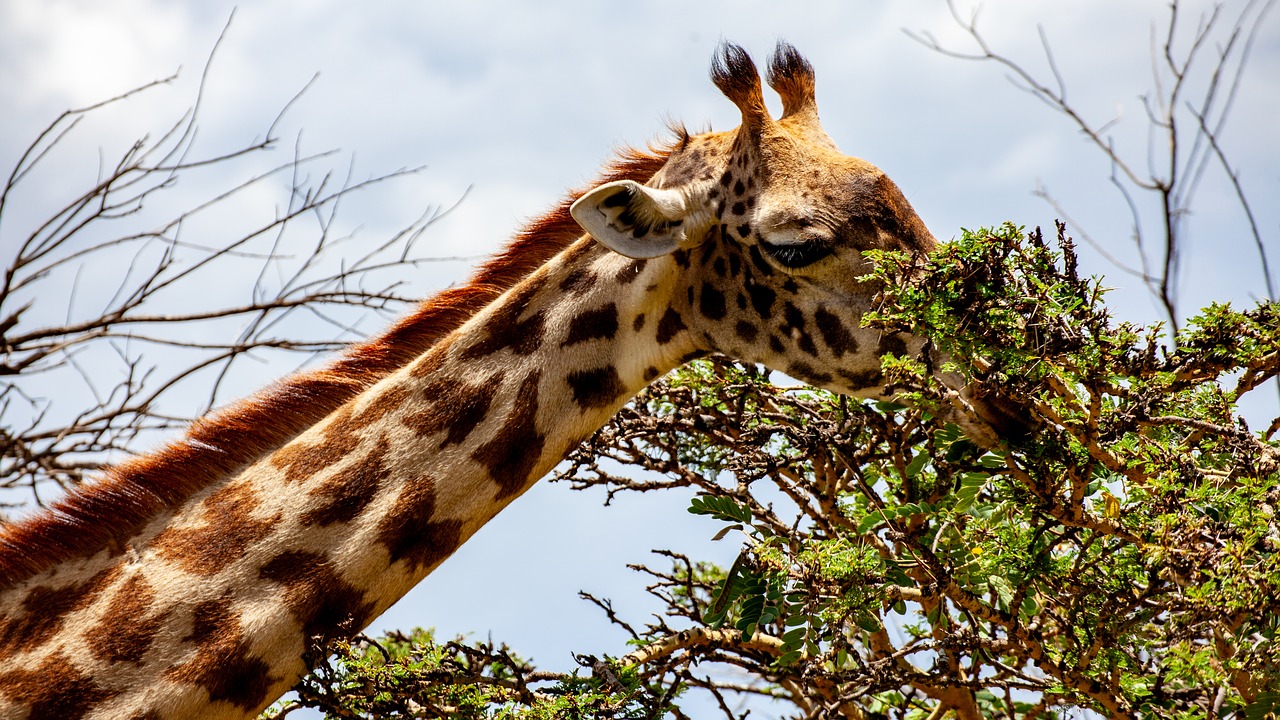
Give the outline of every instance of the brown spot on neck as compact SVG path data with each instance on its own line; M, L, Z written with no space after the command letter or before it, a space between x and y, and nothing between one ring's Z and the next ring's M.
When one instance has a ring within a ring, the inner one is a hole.
M846 353L856 353L858 346L856 340L845 326L839 317L824 308L820 307L815 313L815 323L824 342L838 359Z
M279 513L267 519L256 519L251 513L259 506L256 494L245 482L239 482L224 487L207 498L200 506L205 524L199 527L169 527L156 536L152 544L159 554L193 574L208 576L216 574L246 554L251 546L268 536L283 516Z
M403 423L421 436L429 436L447 430L448 434L439 447L462 443L486 417L490 409L493 397L493 389L500 386L505 373L495 372L476 384L450 378L432 381L423 387L419 395L425 402L424 406L404 417Z
M146 652L151 646L166 613L150 616L150 611L155 600L155 591L142 575L132 575L116 591L102 619L86 633L89 648L95 657L110 664L124 662L141 665Z
M402 384L392 387L381 393L356 413L354 403L349 403L336 412L323 432L324 439L318 443L308 444L296 441L282 448L271 457L271 464L284 470L286 484L308 479L339 462L359 447L361 431L401 407L411 394L410 388Z
M497 499L503 499L516 494L525 487L545 444L545 437L536 429L536 418L538 407L538 388L540 373L535 370L528 374L516 392L511 411L497 434L473 453L472 458L485 467L498 487Z
M582 268L577 268L568 274L559 284L560 289L574 295L578 295L584 293L593 287L596 281L596 277L586 269Z
M761 318L767 320L773 317L773 306L777 298L777 293L769 287L749 281L745 285L753 308Z
M674 308L668 307L658 322L656 339L659 345L663 345L667 344L678 334L687 328L680 315Z
M405 483L391 511L378 524L379 541L387 547L392 563L406 559L415 572L430 570L455 551L461 542L461 521L435 518L435 479L425 477Z
M22 614L12 617L0 617L0 656L30 650L44 643L60 630L67 615L88 606L118 577L122 565L117 562L83 582L60 588L41 586L31 588L21 602Z
M879 368L870 368L865 370L855 371L838 370L837 372L846 382L851 388L858 389L867 389L883 383L885 378L882 372Z
M169 669L165 675L172 680L198 686L206 690L213 701L226 701L247 711L254 711L269 701L268 692L273 684L281 679L271 673L270 665L253 655L235 614L230 597L222 600L201 602L194 607L192 631L182 641L196 644L195 652L188 661Z
M726 300L725 296L719 289L708 283L704 283L701 289L699 299L699 310L701 314L711 320L721 320L726 316L727 312Z
M566 381L577 404L584 410L608 407L626 393L626 388L613 365L587 370L569 372L566 377Z
M807 330L805 316L801 310L794 305L790 300L784 304L783 315L784 320L780 327L781 331L794 340L798 348L810 356L817 357L818 353L816 345Z
M118 691L106 689L94 682L92 678L80 672L66 656L60 653L55 653L46 659L34 670L0 671L0 696L29 707L27 720L78 720L102 703L118 695Z
M623 285L629 284L639 277L648 263L646 259L634 259L615 274L615 281Z
M364 593L341 578L323 555L301 551L290 551L277 556L262 567L259 572L260 578L284 585L284 601L301 626L305 638L321 637L325 640L350 636L359 631L371 618L374 607L372 603L364 600Z
M357 448L359 444L358 427L351 423L352 407L345 406L337 412L324 433L324 439L318 443L308 444L297 441L290 443L272 455L270 459L271 464L285 471L284 482L291 483L306 480L332 466Z
M900 357L904 357L909 354L906 342L903 335L899 333L891 333L880 336L876 351L877 355L894 355Z
M366 456L343 470L333 474L321 485L312 489L308 495L327 497L328 501L306 513L301 519L302 524L326 526L336 523L349 523L364 511L390 473L384 460L390 449L390 443L384 435Z
M616 303L611 302L599 308L582 312L570 321L567 335L561 346L566 347L593 340L602 339L606 340L613 339L617 332L619 324L619 317Z
M535 311L527 317L524 317L534 297L542 288L546 281L545 275L536 275L513 290L501 306L495 309L483 326L484 338L463 349L458 357L464 360L472 360L488 356L508 348L515 354L525 356L533 353L540 347L545 329L545 316L542 310Z

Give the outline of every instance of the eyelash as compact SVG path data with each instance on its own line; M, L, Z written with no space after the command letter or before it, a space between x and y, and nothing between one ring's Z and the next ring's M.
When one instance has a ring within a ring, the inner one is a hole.
M833 253L835 249L826 242L818 241L811 241L797 244L772 244L765 242L760 243L763 250L778 263L790 269L798 269L811 265Z

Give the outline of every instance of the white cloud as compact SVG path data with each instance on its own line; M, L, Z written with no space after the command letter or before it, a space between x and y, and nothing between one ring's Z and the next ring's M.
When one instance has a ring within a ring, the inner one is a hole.
M80 107L128 89L141 81L167 75L177 67L169 59L188 51L181 42L189 31L183 4L128 0L106 4L83 0L53 0L39 3L6 3L2 12L5 46L21 48L18 52L6 53L5 99L25 100L26 107L39 107L57 103Z

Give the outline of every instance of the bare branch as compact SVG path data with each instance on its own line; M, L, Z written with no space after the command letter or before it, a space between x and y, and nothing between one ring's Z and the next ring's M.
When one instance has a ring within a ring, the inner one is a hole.
M1042 81L1021 62L995 50L977 26L977 14L964 19L952 0L947 5L956 24L967 34L976 51L963 51L944 46L930 33L908 31L908 35L931 50L953 58L991 62L1007 70L1013 83L1063 116L1106 158L1111 169L1110 182L1121 194L1131 214L1141 270L1122 262L1074 218L1070 225L1109 263L1125 272L1140 277L1162 309L1174 337L1183 320L1178 309L1182 261L1188 241L1186 222L1211 159L1222 167L1251 232L1260 259L1267 296L1274 298L1276 293L1262 236L1238 173L1223 152L1219 140L1229 118L1255 40L1275 0L1248 0L1233 21L1227 22L1223 5L1215 5L1193 27L1184 31L1183 8L1178 1L1170 2L1166 23L1151 28L1151 91L1141 95L1148 124L1148 145L1145 149L1146 170L1128 159L1109 134L1119 117L1096 123L1088 119L1068 98L1068 81L1055 56L1045 27L1037 27L1050 78ZM1141 219L1145 210L1158 215L1162 227L1157 238L1144 235ZM1036 192L1064 217L1071 216L1045 191ZM1214 40L1221 38L1213 58L1205 56ZM1201 97L1195 104L1185 99L1197 91ZM1139 197L1152 197L1153 207ZM1207 81L1201 70L1208 63Z
M247 142L196 155L192 149L217 52L231 26L228 21L204 64L193 104L155 136L143 133L112 162L100 163L98 177L87 187L75 187L24 230L8 215L35 178L105 108L128 102L140 93L173 83L177 75L153 81L98 103L64 112L25 149L0 190L0 247L6 248L0 299L0 490L26 488L39 503L41 485L71 486L92 471L218 402L223 384L245 360L258 361L266 352L299 354L299 362L357 335L356 325L366 313L392 313L415 299L401 280L422 263L459 258L429 258L417 249L422 234L449 209L426 208L388 237L356 247L339 230L338 211L345 199L420 172L416 167L358 179L350 162L338 183L328 165L337 157L335 152L304 153L296 143L292 159L260 167L275 147L280 124L305 87L270 118L265 133ZM219 242L189 241L189 234L223 218L230 203L283 177L291 178L279 213L260 219L236 217L245 229ZM213 170L233 180L176 209L170 195L182 177ZM239 302L202 289L227 287L227 279L254 279ZM101 283L101 267L120 267L112 284ZM68 298L61 316L51 314L50 298ZM203 387L207 398L197 405L184 397ZM47 382L60 386L57 396L45 398Z

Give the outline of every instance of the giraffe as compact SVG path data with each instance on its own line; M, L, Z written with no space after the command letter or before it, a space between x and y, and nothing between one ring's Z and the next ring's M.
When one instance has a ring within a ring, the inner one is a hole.
M657 377L691 359L717 352L772 368L818 386L858 397L885 397L879 359L886 353L930 355L928 340L860 327L876 287L859 279L869 267L861 252L874 247L928 253L936 242L895 184L870 163L842 154L818 124L813 68L793 47L778 43L766 79L783 100L780 117L769 114L756 65L742 48L724 42L712 63L711 80L742 112L736 129L692 135L680 128L665 147L623 152L591 189L574 194L529 227L463 285L431 298L381 336L357 345L320 370L304 372L197 422L182 437L157 452L123 463L46 511L6 527L0 537L0 718L45 719L251 718L290 688L307 670L303 654L313 640L349 636L371 622ZM947 375L957 420L970 434L990 441L1000 418L958 379Z

